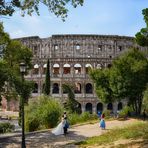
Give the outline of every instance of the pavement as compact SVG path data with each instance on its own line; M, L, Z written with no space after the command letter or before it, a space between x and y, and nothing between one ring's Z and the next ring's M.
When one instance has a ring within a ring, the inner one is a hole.
M51 131L52 129L42 131L27 133L25 135L26 139L26 148L76 148L79 146L74 145L74 142L77 142L82 141L88 138L88 137L97 136L98 136L109 130L113 128L118 128L122 127L135 123L136 119L127 119L129 120L119 121L118 120L108 121L106 123L106 128L107 129L103 130L99 128L99 123L80 125L73 126L68 130L68 134L66 136L62 135L56 136L51 133ZM21 133L13 133L9 134L6 134L0 135L0 148L21 148Z

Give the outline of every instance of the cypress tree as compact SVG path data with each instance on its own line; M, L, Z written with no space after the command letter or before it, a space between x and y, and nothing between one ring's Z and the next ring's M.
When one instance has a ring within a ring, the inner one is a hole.
M46 75L45 79L44 92L45 95L50 95L50 63L48 58L47 62Z

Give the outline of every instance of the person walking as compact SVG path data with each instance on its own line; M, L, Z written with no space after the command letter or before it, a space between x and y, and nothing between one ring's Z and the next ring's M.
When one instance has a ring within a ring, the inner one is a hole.
M100 125L101 129L105 129L106 127L105 121L104 117L105 119L105 115L104 112L101 116L101 118Z

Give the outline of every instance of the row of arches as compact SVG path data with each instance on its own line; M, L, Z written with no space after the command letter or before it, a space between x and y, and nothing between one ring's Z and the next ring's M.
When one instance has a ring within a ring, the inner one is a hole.
M84 85L84 90L86 94L92 94L93 92L93 87L91 83L86 83L85 87ZM52 86L52 94L59 94L60 92L60 88L61 88L59 84L57 83L53 83ZM83 93L82 92L82 87L81 83L75 83L74 92L74 93L79 94ZM34 86L33 93L38 93L39 89L39 87L37 83L35 83ZM44 88L44 83L42 88L43 90ZM63 91L63 93L67 93L65 92Z
M73 69L75 74L82 74L82 69L85 68L85 72L88 73L89 68L90 68L94 67L90 64L89 63L85 64L84 68L81 64L77 63L75 65L71 66L71 65L67 63L65 64L61 67L60 66L58 63L56 63L51 67L52 69L52 73L55 74L60 74L60 69L61 69L63 74L70 74L73 67ZM33 70L33 74L37 74L39 73L39 69L40 65L36 64L35 63ZM45 74L47 66L47 64L44 64L42 68L43 68L43 74ZM98 64L97 63L96 68L101 69L104 67L103 64Z
M85 111L92 113L93 109L92 103L87 103L85 106ZM98 103L96 107L96 112L101 111L102 112L104 108L102 103ZM107 110L113 111L113 104L112 103L108 103L107 106ZM122 102L119 102L117 105L117 110L122 110L123 106Z

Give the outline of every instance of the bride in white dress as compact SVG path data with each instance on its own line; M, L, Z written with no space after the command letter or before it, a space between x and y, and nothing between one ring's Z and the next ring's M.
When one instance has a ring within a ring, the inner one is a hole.
M63 128L65 124L66 121L65 120L63 116L61 121L56 128L52 130L52 133L55 135L63 135L64 133L64 128Z

